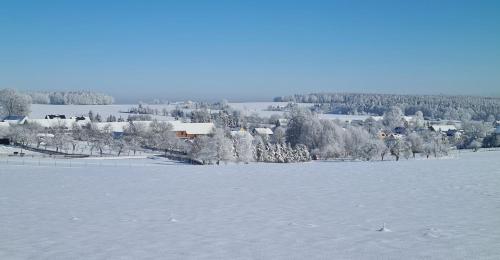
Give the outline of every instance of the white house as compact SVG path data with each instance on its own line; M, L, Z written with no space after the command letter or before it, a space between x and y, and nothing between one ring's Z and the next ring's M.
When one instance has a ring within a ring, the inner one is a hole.
M177 137L190 139L202 135L208 135L212 133L215 129L215 125L212 123L184 123L180 121L159 121L162 122L168 123L172 125L172 131L175 132ZM130 122L103 122L94 124L101 130L108 126L111 132L119 133L123 132L129 126ZM152 121L133 121L133 124L142 126L144 129L148 129Z

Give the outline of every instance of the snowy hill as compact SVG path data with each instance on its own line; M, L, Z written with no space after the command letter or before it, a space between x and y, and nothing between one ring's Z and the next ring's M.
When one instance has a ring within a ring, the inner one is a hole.
M459 158L431 160L403 160L399 162L317 162L297 164L259 164L216 166L164 165L159 163L144 165L131 165L123 159L113 166L99 167L34 165L28 166L0 163L0 259L26 259L31 258L56 259L239 259L500 259L500 228L498 220L500 213L500 171L499 152L460 153Z

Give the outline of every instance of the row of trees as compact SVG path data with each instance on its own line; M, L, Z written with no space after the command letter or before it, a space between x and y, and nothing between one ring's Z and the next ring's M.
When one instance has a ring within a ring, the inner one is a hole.
M309 161L311 159L308 150L306 146L300 146L293 147L289 144L274 142L258 135L254 136L247 132L243 131L231 135L222 129L218 128L212 136L205 136L195 139L192 147L190 153L192 157L205 163L214 163L218 164L222 161L230 161L243 162L247 163L251 161L265 162L286 163Z
M390 107L397 106L401 108L406 115L412 115L419 111L421 111L425 117L455 120L483 120L485 121L500 120L500 98L469 96L420 95L369 94L367 93L312 93L314 94L297 95L281 97L276 97L274 101L286 102L315 103L326 112L341 114L362 114L383 115ZM326 107L320 104L327 104Z
M290 111L288 127L286 131L286 140L293 146L304 145L308 147L314 157L327 159L344 158L370 160L379 158L383 160L387 154L393 155L397 161L401 157L408 158L413 155L421 153L428 157L431 155L438 156L447 154L449 147L446 139L438 133L435 133L423 128L406 136L398 135L390 135L383 139L378 136L378 131L371 130L371 128L380 129L397 125L400 118L394 116L394 111L385 115L384 120L379 122L373 121L362 126L343 125L339 122L330 120L324 120L320 119L308 109L298 108Z
M34 104L42 104L65 105L108 105L114 103L114 98L111 96L106 94L88 91L57 91L53 92L29 92L28 94L31 98L31 102Z
M6 116L13 115L26 116L31 112L30 108L32 103L39 104L54 104L61 105L65 104L82 105L105 105L112 104L114 101L113 97L101 93L89 92L31 92L27 94L21 93L14 89L0 89L0 116Z
M212 135L198 137L193 140L182 140L176 137L171 124L165 122L153 121L148 127L130 122L121 136L114 136L111 125L106 125L100 129L93 123L82 126L75 123L70 131L63 126L55 126L47 129L35 124L30 123L19 125L12 125L6 133L0 133L3 136L9 137L13 142L26 147L35 147L39 149L52 149L56 152L75 153L87 153L91 155L97 152L101 157L106 153L118 155L131 152L135 155L137 151L146 149L162 151L165 156L173 155L196 160L206 164L234 161L247 163L251 161L272 162L297 162L311 160L307 148L303 146L292 147L284 143L275 143L259 136L255 138L247 132L242 132L232 136L230 132L217 127Z

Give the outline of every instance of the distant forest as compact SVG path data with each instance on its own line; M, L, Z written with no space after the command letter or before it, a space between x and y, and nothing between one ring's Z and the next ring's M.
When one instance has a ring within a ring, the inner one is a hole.
M57 91L55 92L31 92L27 93L31 98L31 102L34 104L42 104L65 105L108 105L114 103L114 99L112 96L101 93L86 91L71 91L67 92L61 91Z
M280 102L313 103L317 104L316 108L326 113L345 114L359 114L382 115L390 108L394 106L401 108L405 115L414 115L417 111L421 111L426 118L435 119L468 120L478 120L489 121L500 120L500 98L490 97L466 96L423 95L406 95L384 94L352 93L314 93L310 94L298 94L291 96L276 97L273 101Z

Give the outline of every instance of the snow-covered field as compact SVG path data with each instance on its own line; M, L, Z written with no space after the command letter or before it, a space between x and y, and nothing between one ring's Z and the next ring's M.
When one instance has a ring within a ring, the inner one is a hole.
M128 114L120 112L127 111L133 107L137 107L137 104L100 105L49 105L33 104L31 107L32 113L28 116L31 118L43 118L48 114L64 114L68 116L76 116L87 115L90 110L101 115L101 116L105 118L112 114L113 116L127 118ZM232 108L240 110L244 112L248 115L255 113L262 117L269 117L272 115L282 115L285 113L281 111L266 111L270 105L277 106L286 106L287 102L242 102L240 103L228 103ZM365 119L369 116L353 115L320 114L320 117L327 119L338 119L342 120L353 119ZM176 108L176 105L145 105L149 107L157 109L161 112L164 108L170 111ZM301 103L300 106L311 106L314 104L306 103ZM170 119L162 116L154 116L158 119ZM189 108L184 110L189 111Z
M42 118L48 114L64 114L70 116L77 116L86 115L91 109L94 113L98 113L105 118L110 115L119 116L126 118L128 114L120 112L127 111L133 107L137 107L137 104L127 104L105 105L49 105L33 104L31 108L32 111L30 115L31 118ZM283 114L283 112L277 111L265 111L271 105L278 106L276 105L284 106L288 103L284 102L243 102L241 103L231 103L229 104L232 108L241 110L249 114L256 113L261 116L268 117L274 114ZM170 111L176 108L176 105L173 104L169 105L144 105L146 106L160 111L164 108ZM302 104L305 105L312 105L310 104Z
M399 162L315 162L299 164L259 164L216 166L166 165L160 162L131 165L129 160L117 160L115 166L71 166L42 164L42 166L0 162L0 259L500 259L500 152L462 153L458 158L435 160L403 160ZM377 232L385 224L385 229Z

